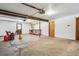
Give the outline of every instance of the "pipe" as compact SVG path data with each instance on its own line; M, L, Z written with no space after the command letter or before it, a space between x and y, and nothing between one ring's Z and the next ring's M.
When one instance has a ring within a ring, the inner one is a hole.
M42 9L40 9L36 7L25 3L20 3L26 6L28 6L32 8L40 11Z

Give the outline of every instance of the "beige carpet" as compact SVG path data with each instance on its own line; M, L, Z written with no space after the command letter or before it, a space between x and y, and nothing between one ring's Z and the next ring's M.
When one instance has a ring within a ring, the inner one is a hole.
M25 42L25 41L29 43L24 45L26 46L27 44L28 46L23 48L21 52L21 55L24 56L70 56L74 55L75 56L79 56L79 41L75 41L71 40L58 38L53 38L44 36L38 37L40 36L30 35L25 35L21 36L23 37L23 42ZM0 55L4 55L8 56L11 55L13 56L18 55L18 51L19 53L18 49L15 48L11 46L10 45L8 42L0 42ZM18 38L17 35L14 41L18 41Z
M68 55L79 55L79 46L78 45L79 43L71 40L66 40L60 39L62 40L56 40L59 38L55 38L49 39L51 38L47 39L46 40L46 36L45 39L40 38L43 39L39 41L34 43L35 44L31 44L31 42L28 50L23 52L23 55L27 55L38 56L55 56Z

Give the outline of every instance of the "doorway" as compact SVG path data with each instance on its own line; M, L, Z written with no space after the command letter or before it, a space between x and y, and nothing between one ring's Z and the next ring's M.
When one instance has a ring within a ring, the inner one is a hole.
M76 40L79 40L79 17L77 17L76 20Z
M22 34L22 24L18 23L16 25L16 33L17 35Z
M55 37L55 22L53 21L49 21L49 36L51 37Z

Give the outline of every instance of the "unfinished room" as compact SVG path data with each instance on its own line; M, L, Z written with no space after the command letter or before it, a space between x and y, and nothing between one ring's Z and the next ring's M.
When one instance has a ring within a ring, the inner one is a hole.
M0 56L79 56L79 3L0 3Z

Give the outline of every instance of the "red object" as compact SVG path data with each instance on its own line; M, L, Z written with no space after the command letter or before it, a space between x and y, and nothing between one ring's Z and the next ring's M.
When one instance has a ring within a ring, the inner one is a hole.
M10 35L5 35L4 37L4 41L9 41L10 39Z

